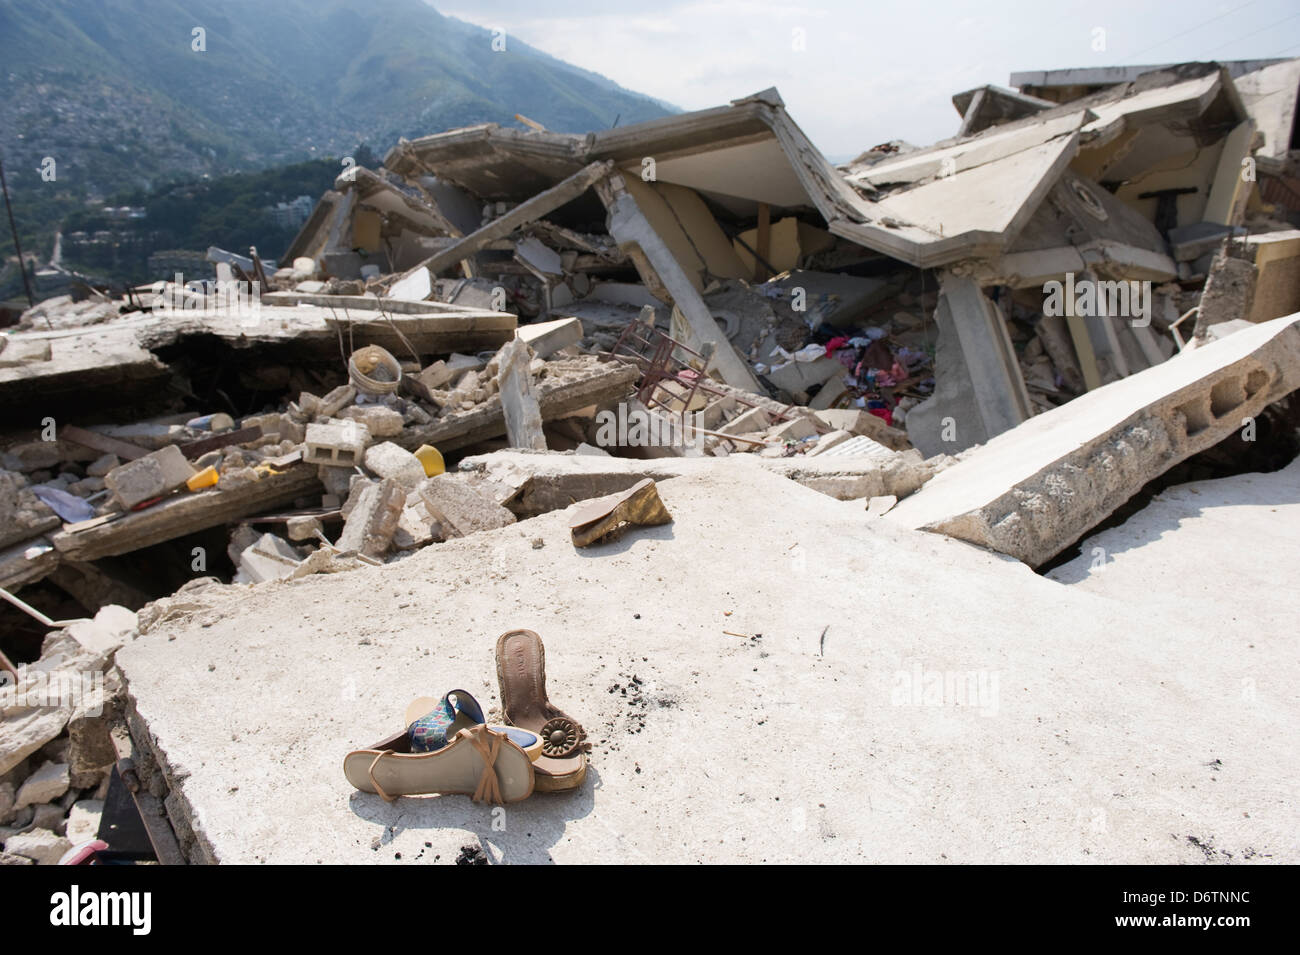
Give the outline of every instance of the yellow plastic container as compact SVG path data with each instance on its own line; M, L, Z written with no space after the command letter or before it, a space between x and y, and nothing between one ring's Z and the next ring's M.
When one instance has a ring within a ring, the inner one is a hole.
M207 466L188 479L186 483L188 490L193 491L197 491L218 485L219 477L216 467L211 466Z
M422 445L414 452L414 456L421 462L427 477L431 477L444 473L445 469L445 464L442 456L436 448L428 445Z

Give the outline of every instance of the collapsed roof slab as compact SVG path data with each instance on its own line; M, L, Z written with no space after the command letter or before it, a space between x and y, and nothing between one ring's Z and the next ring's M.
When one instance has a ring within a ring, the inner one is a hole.
M458 235L458 229L443 213L436 203L421 195L414 195L388 178L364 167L354 165L341 174L334 187L342 192L352 189L357 193L358 208L369 208L413 226L416 230L429 234Z
M186 605L118 652L142 749L154 751L172 788L167 810L194 829L193 861L229 863L408 863L417 858L450 860L469 842L501 862L929 862L1192 863L1205 857L1184 835L1213 833L1216 847L1237 856L1247 845L1281 863L1300 860L1294 837L1300 814L1286 799L1300 766L1293 740L1300 729L1300 702L1282 693L1264 714L1241 703L1239 674L1272 673L1284 685L1298 675L1293 647L1225 614L1188 625L1039 577L1015 563L955 542L870 519L859 502L839 502L753 467L721 460L708 476L675 478L658 489L674 523L631 530L617 541L580 550L569 543L570 509L432 546L390 565L240 590L216 587L180 595ZM344 753L401 729L401 707L440 680L490 700L497 692L491 640L521 626L545 639L549 697L586 726L594 745L588 782L571 795L539 794L506 808L508 827L491 825L500 813L463 797L383 799L351 789L340 770ZM1212 787L1204 783L1206 759L1230 751L1234 768ZM888 625L863 621L862 580L889 614ZM801 700L798 732L768 732L789 707ZM1190 672L1231 675L1179 693ZM431 645L430 620L437 620L436 664L420 664ZM1080 827L1081 814L1105 813L1107 827Z
M1009 84L1024 93L1028 92L1060 102L1056 91L1095 90L1106 87L1131 83L1144 75L1178 68L1188 64L1152 64L1148 65L1084 68L1070 68L1040 71L1023 71L1010 74ZM1212 64L1223 68L1235 79L1275 64L1287 61L1276 59L1222 61Z
M1182 124L1185 135L1196 137L1203 143L1215 141L1231 128L1249 117L1227 71L1216 64L1187 64L1143 75L1131 83L1067 105L1071 108L1087 107L1096 117L1084 128L1087 136L1105 138L1117 131L1116 123L1131 128L1157 124Z
M430 173L463 186L485 198L523 200L573 174L584 165L598 160L613 160L630 175L641 175L643 159L655 159L655 178L702 191L725 202L728 198L780 207L807 206L816 208L827 221L838 218L862 222L867 216L854 193L789 116L777 91L772 88L721 106L578 136L507 129L492 124L451 131L401 144L386 156L385 166L405 176ZM744 161L746 170L761 175L734 176L735 165L722 166L719 156Z
M957 134L963 136L974 134L992 126L1033 115L1056 105L1052 102L990 84L953 95L952 102L963 119Z
M788 136L796 133L776 89L770 89L727 105L593 133L587 148L591 155L614 160L629 178L645 175L648 180L684 186L706 194L734 212L749 215L759 202L780 209L816 206L815 199L788 152L778 128Z
M1090 269L1107 279L1167 281L1177 276L1177 265L1168 255L1163 237L1147 218L1094 182L1066 170L1031 218L1002 255L963 263L953 270L975 278L984 286L999 284L1020 288L1036 287L1070 272L1081 273Z
M1094 528L1151 480L1188 457L1232 435L1263 408L1300 387L1300 314L1259 324L1088 393L997 436L933 480L886 515L886 520L955 537L1012 556L1032 566L1040 566Z
M407 179L430 174L468 190L482 199L496 201L517 201L539 193L576 172L589 161L580 155L585 140L582 136L533 130L518 130L491 123L449 131L398 143L385 157L384 166Z
M41 417L80 408L117 407L153 402L171 379L171 370L137 340L136 332L148 324L150 318L122 318L106 324L87 327L9 333L10 343L49 345L49 360L32 360L0 367L0 404L11 412L25 405L41 413L27 425L37 426Z
M300 304L295 307L263 304L254 310L220 309L162 311L137 329L138 341L149 349L161 348L194 336L211 335L235 347L292 344L297 355L338 355L340 333L356 347L374 342L390 349L407 349L402 337L422 354L441 354L455 351L470 352L495 348L513 338L518 318L511 313L422 303L424 315L398 311L377 316L372 306L353 312L345 306ZM276 301L272 292L262 300Z
M994 255L1004 250L1026 224L1078 152L1081 128L1091 115L1079 109L1038 122L1023 121L993 128L958 142L947 143L869 164L854 164L845 170L845 180L866 194L860 205L868 210L873 223L831 222L831 232L920 266L939 266L965 257Z
M1114 190L1117 196L1160 225L1162 196L1172 196L1175 217L1161 228L1192 225L1207 218L1222 219L1223 208L1216 212L1212 203L1216 177L1225 163L1240 184L1241 161L1251 147L1250 118L1226 71L1200 63L1143 76L1134 83L1108 90L1069 105L1086 107L1097 117L1083 128L1084 140L1072 169Z
M508 237L515 230L552 212L580 196L610 173L613 164L606 161L590 163L558 183L534 195L472 233L459 239L449 247L425 259L394 280L394 285L403 282L423 269L435 278L439 272L472 256L492 241Z

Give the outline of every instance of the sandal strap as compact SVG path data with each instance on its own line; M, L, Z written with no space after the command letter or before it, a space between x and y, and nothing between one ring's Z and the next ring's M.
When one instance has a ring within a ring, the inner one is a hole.
M472 744L483 759L484 767L476 790L472 798L474 802L486 800L495 804L504 804L500 786L500 782L495 765L504 735L491 732L484 724L466 731Z
M370 781L376 793L378 793L384 801L391 803L396 801L396 797L390 796L378 781L375 775L374 771L376 767L385 755L390 755L386 752L381 752L375 758L370 765L368 772Z

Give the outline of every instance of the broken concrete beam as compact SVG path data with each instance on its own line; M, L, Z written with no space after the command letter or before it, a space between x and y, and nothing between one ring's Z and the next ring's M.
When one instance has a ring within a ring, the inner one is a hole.
M306 463L338 467L349 467L361 464L365 450L370 444L371 436L367 426L355 420L341 419L323 423L312 423L307 426L303 459Z
M148 448L142 448L137 445L73 425L64 425L57 431L60 437L107 454L113 454L125 460L135 460L149 453Z
M877 456L834 457L830 456L763 459L749 454L725 458L665 458L643 460L553 452L542 454L504 450L462 459L460 469L482 475L493 483L513 490L502 502L521 520L563 508L573 503L624 491L646 477L662 483L676 477L723 475L758 466L841 501L890 494L902 498L910 494L949 464L951 459L939 458L922 461L918 452L892 453L876 444Z
M282 422L287 416L272 414L258 417L269 419L273 423L273 427L265 428L257 424L251 424L246 420L240 429L217 434L181 445L178 448L186 459L194 460L212 451L234 445L251 445L265 435L278 437L283 434Z
M117 501L128 510L148 500L162 496L184 485L196 473L178 446L170 445L164 448L118 466L104 476L104 483Z
M518 205L503 215L467 236L449 248L428 258L402 275L397 281L403 281L423 269L431 276L436 276L440 271L472 256L490 242L509 235L521 226L544 216L579 196L596 182L606 176L613 167L613 162L603 161L590 164L551 188Z
M596 190L608 210L608 230L620 248L629 254L645 282L653 288L662 288L671 299L689 335L685 345L702 353L710 343L714 348L712 364L724 381L743 390L758 394L764 393L748 365L724 334L685 271L661 236L657 233L619 177L613 177Z
M502 347L498 355L498 387L504 415L508 440L511 447L539 450L547 450L546 440L542 427L542 418L530 370L531 354L525 341L517 339Z
M409 490L414 489L426 476L423 466L413 453L391 442L382 442L367 449L364 458L365 467L380 478L390 478Z
M51 539L55 547L69 559L86 561L121 554L232 521L268 509L292 503L296 499L320 490L315 467L298 465L281 472L262 476L253 482L234 488L223 488L221 484L203 493L175 496L152 507L74 532L64 531L53 535Z
M407 490L395 480L385 479L378 482L371 482L361 490L348 516L342 533L335 546L342 553L359 553L369 557L381 557L389 548L406 500Z
M516 338L525 342L532 348L537 357L545 359L564 347L578 343L583 337L583 324L578 318L562 318L556 320L520 325L516 332Z
M418 489L430 517L437 521L447 537L459 537L479 531L502 527L515 522L514 514L474 488L466 480L447 474L425 479Z
M950 459L943 457L922 460L919 452L912 450L900 453L888 453L877 444L870 454L852 450L851 444L871 441L861 435L842 443L821 455L786 458L760 459L763 467L811 489L839 500L860 500L878 496L891 495L902 498L912 494L946 466Z
M1266 406L1300 387L1300 318L1300 313L1251 327L1096 390L1001 434L935 478L922 492L899 504L882 519L951 536L1013 556L1032 566L1040 566L1094 528L1151 480L1177 463L1243 429Z
M976 281L946 271L941 278L940 298L935 314L939 332L935 374L937 385L934 395L907 413L908 440L926 456L956 452L984 442L1028 419L1032 413L1027 390L999 308L983 294Z

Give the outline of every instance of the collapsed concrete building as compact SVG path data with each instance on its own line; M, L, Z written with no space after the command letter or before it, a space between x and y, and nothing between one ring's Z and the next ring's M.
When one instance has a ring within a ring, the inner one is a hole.
M0 584L16 621L11 687L0 686L0 842L10 856L49 861L71 846L71 825L46 807L102 811L111 777L128 785L162 861L309 861L273 835L284 780L258 779L237 802L220 799L230 780L198 765L231 731L203 702L238 666L296 700L322 675L291 660L311 657L341 680L379 643L417 652L416 613L482 617L498 630L551 609L573 636L558 640L579 674L567 687L605 721L606 791L628 791L627 721L594 697L614 665L654 672L662 691L647 707L668 732L674 706L710 696L671 630L701 640L744 602L741 650L706 648L738 682L749 658L777 657L769 693L807 651L796 583L823 604L829 629L855 613L848 595L874 565L969 575L953 592L927 580L922 598L989 636L1006 609L980 587L1014 593L1026 608L988 651L995 664L1028 675L1038 706L1052 668L1025 654L1041 618L1096 619L1069 640L1142 667L1152 653L1105 637L1125 616L1083 560L1167 485L1284 468L1300 448L1291 394L1300 384L1300 238L1294 194L1300 60L1031 74L957 94L958 134L927 148L885 142L838 166L826 161L771 89L715 108L583 135L485 124L397 143L377 169L349 166L318 203L276 270L257 257L211 250L218 282L176 283L39 304L3 340L0 400L11 413L0 473ZM677 522L583 557L555 559L561 513L577 503L625 490L647 477L661 482ZM632 553L691 569L721 560L746 537L710 514L715 511L767 541L730 596L693 585L685 628L665 577L628 589ZM360 830L388 816L366 804L340 808L328 744L294 764L312 783L300 811L353 840L321 854L354 862L375 851ZM630 638L589 626L598 606L566 590L587 561L591 581L662 628ZM862 823L840 806L821 824L848 839L809 857L916 859L906 848L864 849L903 830ZM40 672L100 675L100 711L11 697ZM577 858L680 856L644 833L609 842L586 827L591 795L566 819L585 833ZM900 634L943 629L902 581L883 588ZM339 621L330 592L352 593L383 626ZM463 664L482 640L457 622L438 651ZM1107 838L1098 853L1114 862L1176 856ZM1289 818L1278 810L1231 837L1277 842ZM934 795L910 783L896 810L917 826ZM781 845L758 838L716 858L785 858ZM931 761L938 738L905 718L896 729ZM935 827L965 860L993 859L954 827ZM852 707L829 669L812 680L840 715ZM1049 857L1070 826L1047 825L1024 859ZM360 723L380 691L356 688L343 707ZM890 673L902 666L903 644L893 640L871 657ZM451 809L422 810L422 825L463 827ZM304 701L303 722L327 719L333 699ZM268 761L288 743L268 730L254 759ZM781 770L763 798L803 786ZM285 645L266 649L262 619L273 620ZM1269 765L1267 746L1242 747L1256 769ZM962 640L945 636L935 653L957 660ZM1177 610L1159 609L1169 627L1196 627ZM526 600L502 581L521 578L536 592ZM530 802L528 826L556 833ZM966 728L970 744L988 750L990 733ZM226 290L253 286L256 297L231 303ZM506 857L539 858L515 839ZM972 816L1002 832L989 805ZM1194 706L1181 707L1178 721L1205 722ZM834 536L852 539L836 566ZM393 591L381 607L361 595Z

